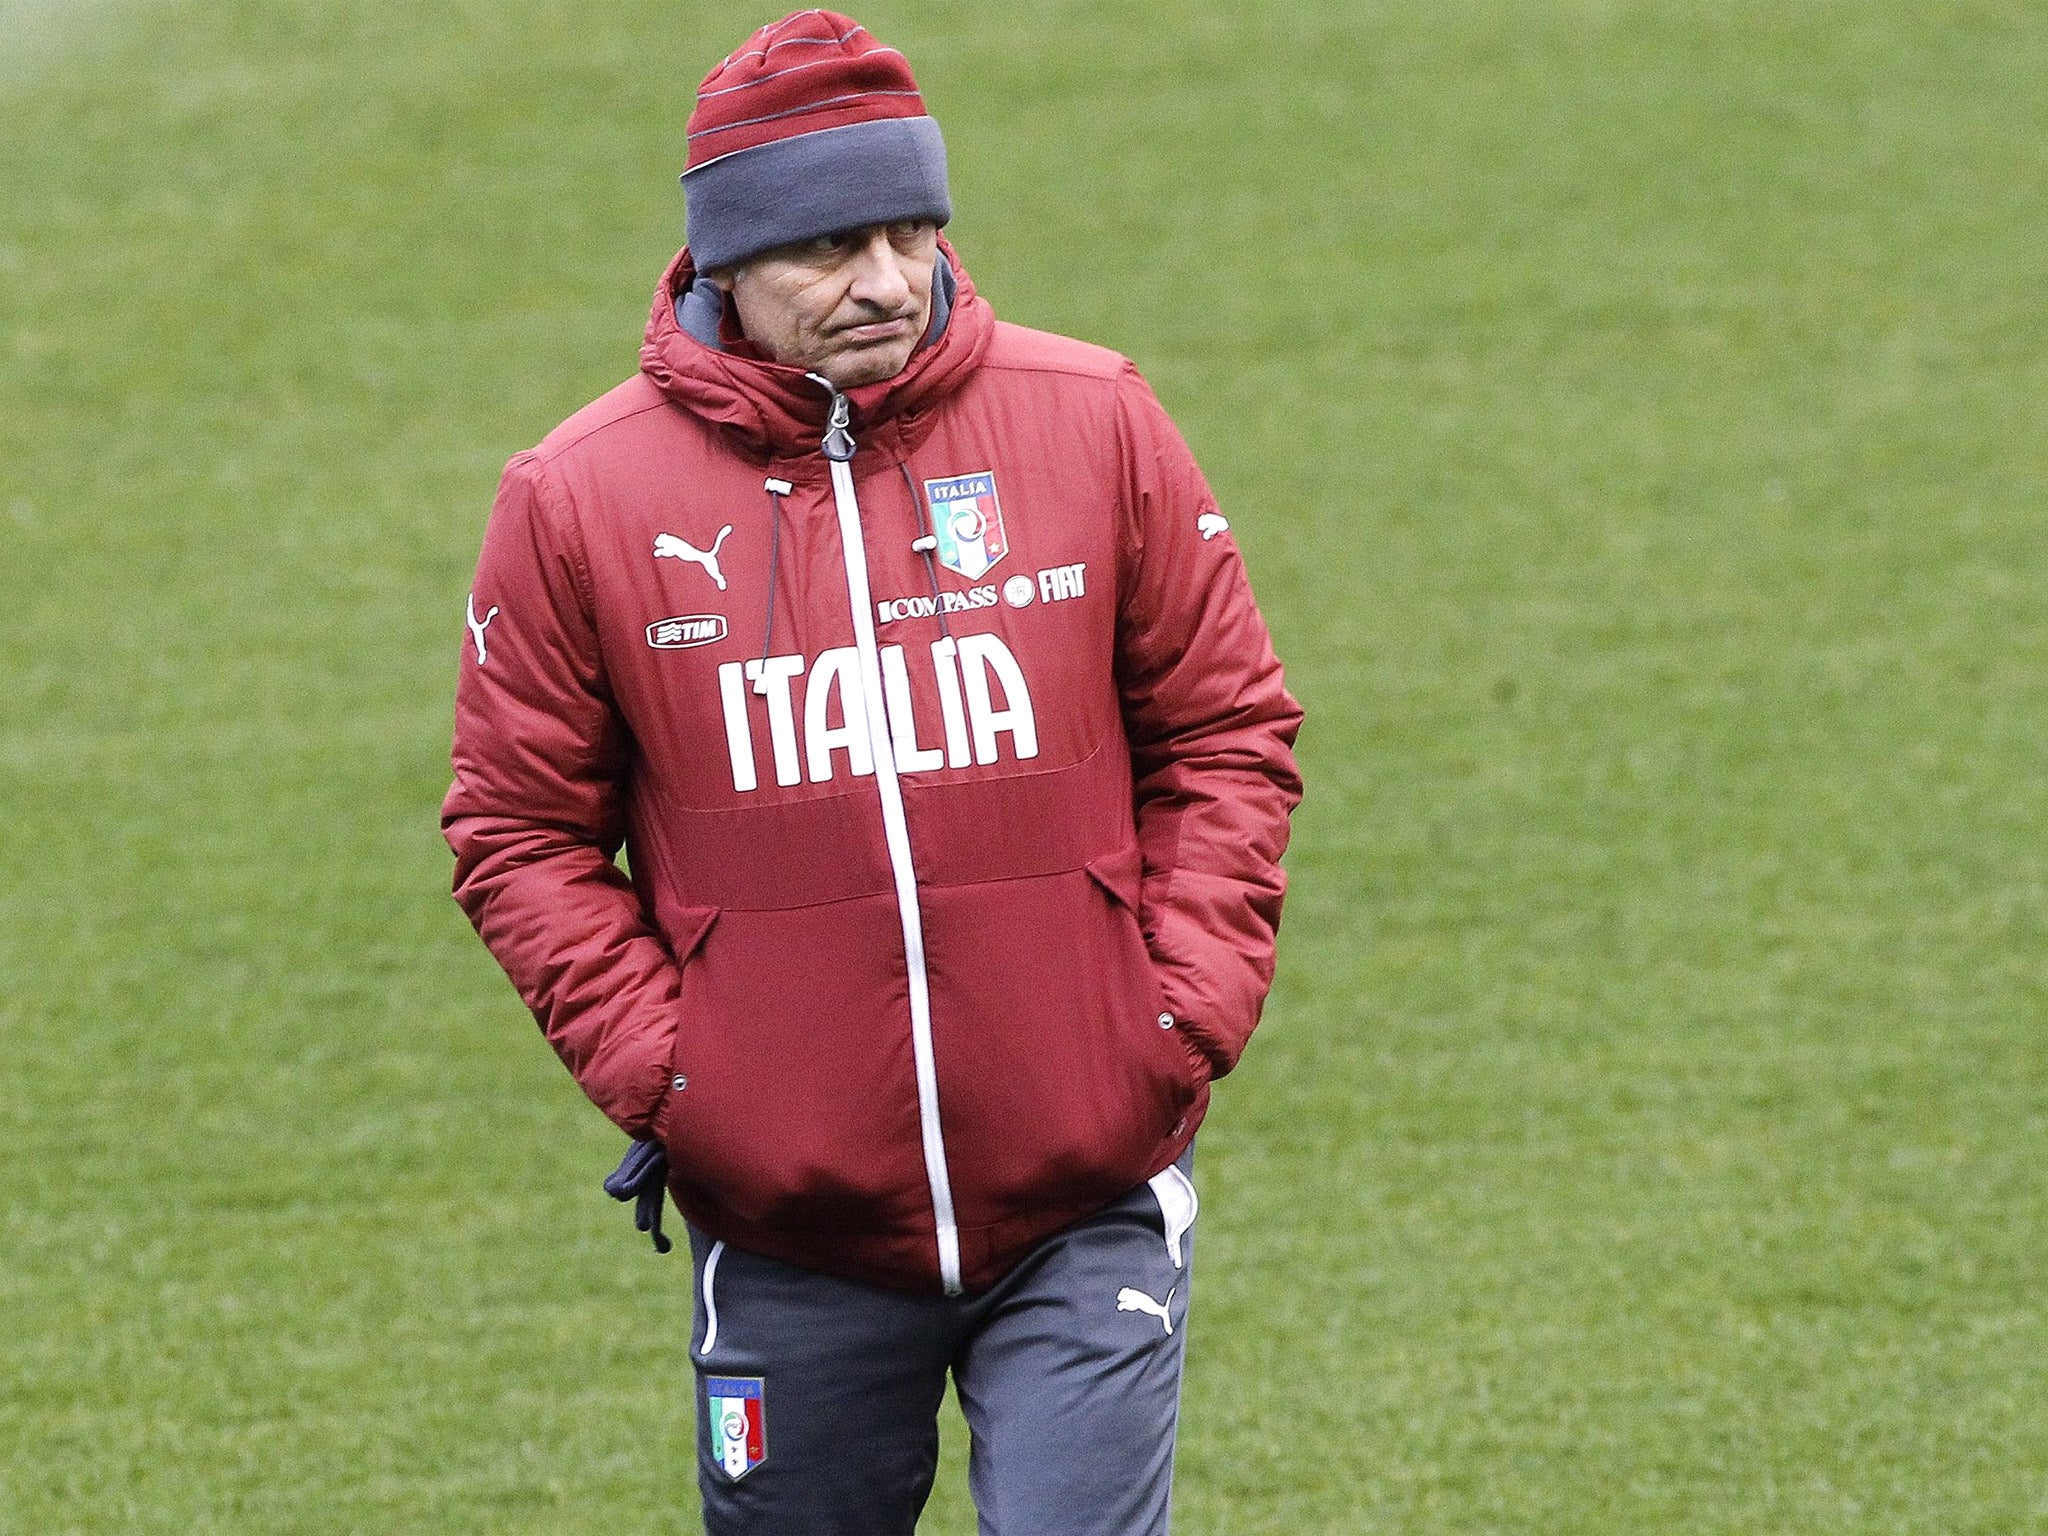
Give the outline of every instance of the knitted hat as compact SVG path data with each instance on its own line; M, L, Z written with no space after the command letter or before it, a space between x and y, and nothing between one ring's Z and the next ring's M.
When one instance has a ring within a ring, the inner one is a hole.
M776 246L872 224L924 218L943 226L950 217L944 144L902 53L881 45L862 26L835 12L808 9L764 26L704 78L688 123L687 167L682 176L690 250L700 272L728 267Z

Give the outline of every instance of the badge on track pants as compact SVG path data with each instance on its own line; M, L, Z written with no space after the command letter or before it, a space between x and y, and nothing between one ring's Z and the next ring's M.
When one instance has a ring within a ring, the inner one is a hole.
M708 1377L706 1383L713 1456L731 1479L738 1480L765 1460L765 1396L763 1377Z

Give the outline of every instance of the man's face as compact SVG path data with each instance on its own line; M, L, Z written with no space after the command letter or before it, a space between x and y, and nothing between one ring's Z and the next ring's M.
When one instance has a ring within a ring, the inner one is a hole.
M929 324L937 247L937 229L928 221L907 221L861 228L776 248L711 278L733 298L744 334L776 361L819 374L841 390L891 378L905 367Z

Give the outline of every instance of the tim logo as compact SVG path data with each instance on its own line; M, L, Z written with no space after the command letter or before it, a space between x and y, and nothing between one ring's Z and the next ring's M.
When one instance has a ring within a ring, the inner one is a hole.
M1007 542L993 474L985 472L923 482L932 517L940 564L971 581L977 581L1007 553Z
M661 620L647 626L646 633L647 644L654 649L684 649L709 644L725 638L727 634L727 621L722 614L678 616Z

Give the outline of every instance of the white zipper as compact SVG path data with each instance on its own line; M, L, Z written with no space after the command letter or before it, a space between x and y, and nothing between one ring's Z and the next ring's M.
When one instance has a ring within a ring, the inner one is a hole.
M959 1295L963 1291L958 1232L940 1115L931 1023L928 976L916 877L883 685L859 511L850 462L855 447L849 430L850 408L844 395L819 375L809 375L831 391L831 417L823 448L829 463L840 532L866 718L905 948L910 1014L924 1160L935 1217L940 1275L946 1295Z

